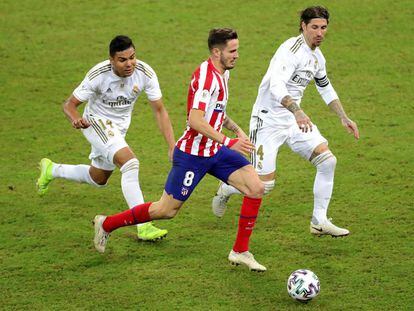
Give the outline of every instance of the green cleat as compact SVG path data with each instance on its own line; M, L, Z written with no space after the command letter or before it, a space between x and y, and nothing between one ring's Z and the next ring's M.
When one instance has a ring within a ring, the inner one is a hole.
M166 237L168 232L168 231L164 229L160 229L154 226L151 222L147 222L147 223L137 226L137 232L138 230L137 236L139 240L146 241L155 241L160 240Z
M50 159L44 158L40 160L39 166L40 172L40 176L37 181L36 186L37 184L37 190L39 195L41 196L45 195L48 190L48 186L51 181L53 180L52 171L53 163Z

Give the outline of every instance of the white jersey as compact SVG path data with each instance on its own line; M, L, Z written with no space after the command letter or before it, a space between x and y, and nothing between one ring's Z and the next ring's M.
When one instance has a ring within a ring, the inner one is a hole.
M318 91L327 104L338 97L327 76L325 64L325 59L321 51L318 47L313 51L307 44L302 34L297 37L294 37L287 40L278 48L271 61L268 69L259 87L258 95L252 111L252 116L267 116L282 126L288 126L295 122L293 114L280 103L285 96L290 95L299 106L304 92L309 83L314 79Z
M85 118L94 117L100 117L107 120L111 120L118 128L124 137L130 125L132 112L135 102L142 91L146 92L148 100L152 101L160 99L162 95L157 77L152 68L144 62L137 60L134 72L131 76L123 78L116 75L113 70L109 60L106 60L93 67L86 75L84 79L78 87L74 90L73 95L80 101L87 102L83 115Z

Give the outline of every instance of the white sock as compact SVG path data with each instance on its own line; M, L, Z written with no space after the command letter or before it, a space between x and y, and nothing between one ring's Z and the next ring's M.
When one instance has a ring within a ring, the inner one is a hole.
M334 179L334 175L336 163L336 158L331 151L326 151L313 159L310 163L314 164L317 170L315 178L313 190L314 196L314 207L312 221L313 223L317 224L325 222L327 219L327 212L331 197L333 189Z
M126 201L130 209L140 204L144 204L144 199L139 183L139 163L138 159L134 158L125 163L120 169L121 173L121 185L123 194ZM145 224L139 224L136 226L140 226Z
M222 183L221 186L221 193L226 196L230 196L234 194L241 194L241 192L239 190L232 186L225 183Z
M98 187L101 186L94 182L89 173L90 165L79 165L57 164L53 164L52 171L52 176L55 178L61 178L78 182L83 183L87 183Z

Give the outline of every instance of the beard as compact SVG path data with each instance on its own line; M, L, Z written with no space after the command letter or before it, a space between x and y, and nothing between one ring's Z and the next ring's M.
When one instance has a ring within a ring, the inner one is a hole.
M227 60L223 58L221 58L220 61L221 64L224 69L227 70L233 69L235 65L234 62L232 65L230 60Z

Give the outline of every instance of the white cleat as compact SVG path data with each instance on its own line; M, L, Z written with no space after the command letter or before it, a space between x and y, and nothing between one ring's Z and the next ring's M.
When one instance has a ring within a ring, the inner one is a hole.
M105 220L107 217L102 215L98 215L94 218L93 222L95 230L94 243L94 245L97 251L101 253L104 253L107 242L109 238L109 233L108 233L104 230L102 225Z
M310 227L310 233L318 236L326 235L330 235L333 237L341 237L346 236L350 234L349 230L335 226L330 220L326 220L324 223L318 224L314 224L311 220Z
M219 187L216 194L213 198L212 201L212 210L214 215L220 218L223 217L227 207L227 203L230 197L231 196L225 195L223 194L222 190L223 182L220 182Z
M237 265L235 266L242 264L246 265L249 269L251 271L260 272L264 272L267 270L266 267L258 263L255 259L253 255L253 254L248 251L247 251L240 253L231 250L230 255L229 253L228 259L232 265Z

